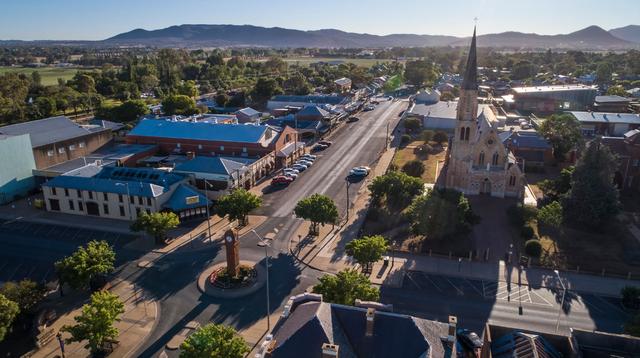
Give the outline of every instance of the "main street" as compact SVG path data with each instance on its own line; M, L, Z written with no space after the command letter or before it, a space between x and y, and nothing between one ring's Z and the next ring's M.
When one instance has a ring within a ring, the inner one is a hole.
M263 206L255 214L267 216L267 220L256 228L256 232L263 237L270 233L275 237L269 249L270 259L270 284L271 312L278 312L289 296L304 292L309 287L316 283L321 273L298 263L288 252L289 241L296 233L303 221L293 215L293 209L299 200L315 193L326 194L335 200L340 213L345 213L347 203L345 178L352 167L363 165L372 166L384 149L388 129L390 134L399 121L399 113L407 107L407 101L383 101L373 111L360 113L358 122L344 124L328 137L334 144L320 153L314 165L301 174L298 179L286 188L264 193ZM191 320L204 324L210 321L227 324L239 329L246 328L266 316L265 288L246 298L229 300L215 299L202 295L196 286L197 277L202 270L213 263L224 260L224 250L220 243L210 243L210 248L194 252L184 248L158 259L154 268L130 273L138 286L146 290L148 294L156 298L159 304L159 320L151 335L137 352L136 356L151 357L165 350L165 344ZM240 259L264 263L264 249L257 246L258 238L251 232L240 238ZM361 183L354 183L350 189L352 202ZM168 351L169 355L176 354Z

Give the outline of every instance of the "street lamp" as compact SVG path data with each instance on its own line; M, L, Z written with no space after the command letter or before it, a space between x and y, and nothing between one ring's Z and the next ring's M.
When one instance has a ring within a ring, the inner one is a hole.
M132 222L133 220L133 213L131 208L131 204L132 200L131 199L129 187L129 183L127 182L124 183L118 182L114 184L117 186L125 186L126 188L127 196L127 200L129 211L129 217Z
M203 178L205 190L205 199L207 220L208 228L207 227L208 233L208 239L211 240L211 232L210 215L209 206L208 187L209 185L206 179Z
M564 305L565 298L566 292L566 287L561 278L558 270L554 270L554 272L560 283L563 289L563 292L561 301L560 306L558 310L558 314L556 328L555 332L557 333L559 329L560 320L562 309Z
M347 200L346 204L346 220L348 223L349 219L349 210L350 206L349 193L349 189L351 182L349 181L349 177L347 177L345 178L346 184L346 196Z
M259 241L256 245L260 247L264 247L265 251L265 256L266 278L266 294L267 316L267 323L268 325L267 332L270 331L270 308L269 285L269 264L268 247L270 247L268 240L264 239L253 229L251 231L258 237Z

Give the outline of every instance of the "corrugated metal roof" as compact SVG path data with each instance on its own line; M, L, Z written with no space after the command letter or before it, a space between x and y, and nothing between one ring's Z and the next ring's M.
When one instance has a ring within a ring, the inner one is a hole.
M178 165L173 169L177 172L190 173L207 173L214 174L229 175L239 169L256 161L256 159L232 157L209 157L199 156Z
M595 98L595 102L598 103L610 103L627 102L631 102L631 99L624 97L616 95L607 95L605 96L596 96Z
M541 136L536 132L513 131L515 132L503 132L498 135L504 144L510 139L512 144L516 147L527 148L532 148L547 149L552 147L545 138Z
M326 118L330 116L329 112L317 106L311 105L305 107L295 115L298 116L315 116L319 117Z
M305 96L287 95L277 95L273 97L272 96L271 101L282 102L292 102L311 103L334 104L334 105L342 103L346 101L346 97L341 96L321 95L309 95Z
M139 122L139 124L130 131L129 136L157 137L209 141L231 142L258 143L264 135L267 130L272 130L268 127L264 126L241 124L220 124L200 122L176 121L150 119L146 119Z
M574 111L569 113L571 113L578 121L583 122L611 123L640 124L640 114L624 113L614 113L594 112Z
M32 121L0 127L0 134L9 135L14 135L29 134L33 148L87 135L93 132L75 123L65 116L58 116ZM102 130L107 130L103 128Z
M204 195L199 192L194 188L190 186L185 184L180 184L175 190L172 194L170 198L162 206L177 212L189 209L192 209L206 206L209 201ZM198 202L190 204L187 204L187 198L198 196Z

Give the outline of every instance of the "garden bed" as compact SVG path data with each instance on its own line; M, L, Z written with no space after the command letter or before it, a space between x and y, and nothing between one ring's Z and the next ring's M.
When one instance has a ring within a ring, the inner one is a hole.
M209 277L209 283L215 287L223 289L238 288L248 286L254 282L257 276L255 268L248 266L240 265L238 269L238 275L234 277L229 272L226 267L222 267L213 271Z

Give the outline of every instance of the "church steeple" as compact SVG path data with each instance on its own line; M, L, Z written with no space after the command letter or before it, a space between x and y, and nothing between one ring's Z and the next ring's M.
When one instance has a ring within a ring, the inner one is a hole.
M470 48L465 71L462 85L462 89L467 90L478 90L477 77L477 65L476 42L476 29L474 25L474 30Z

